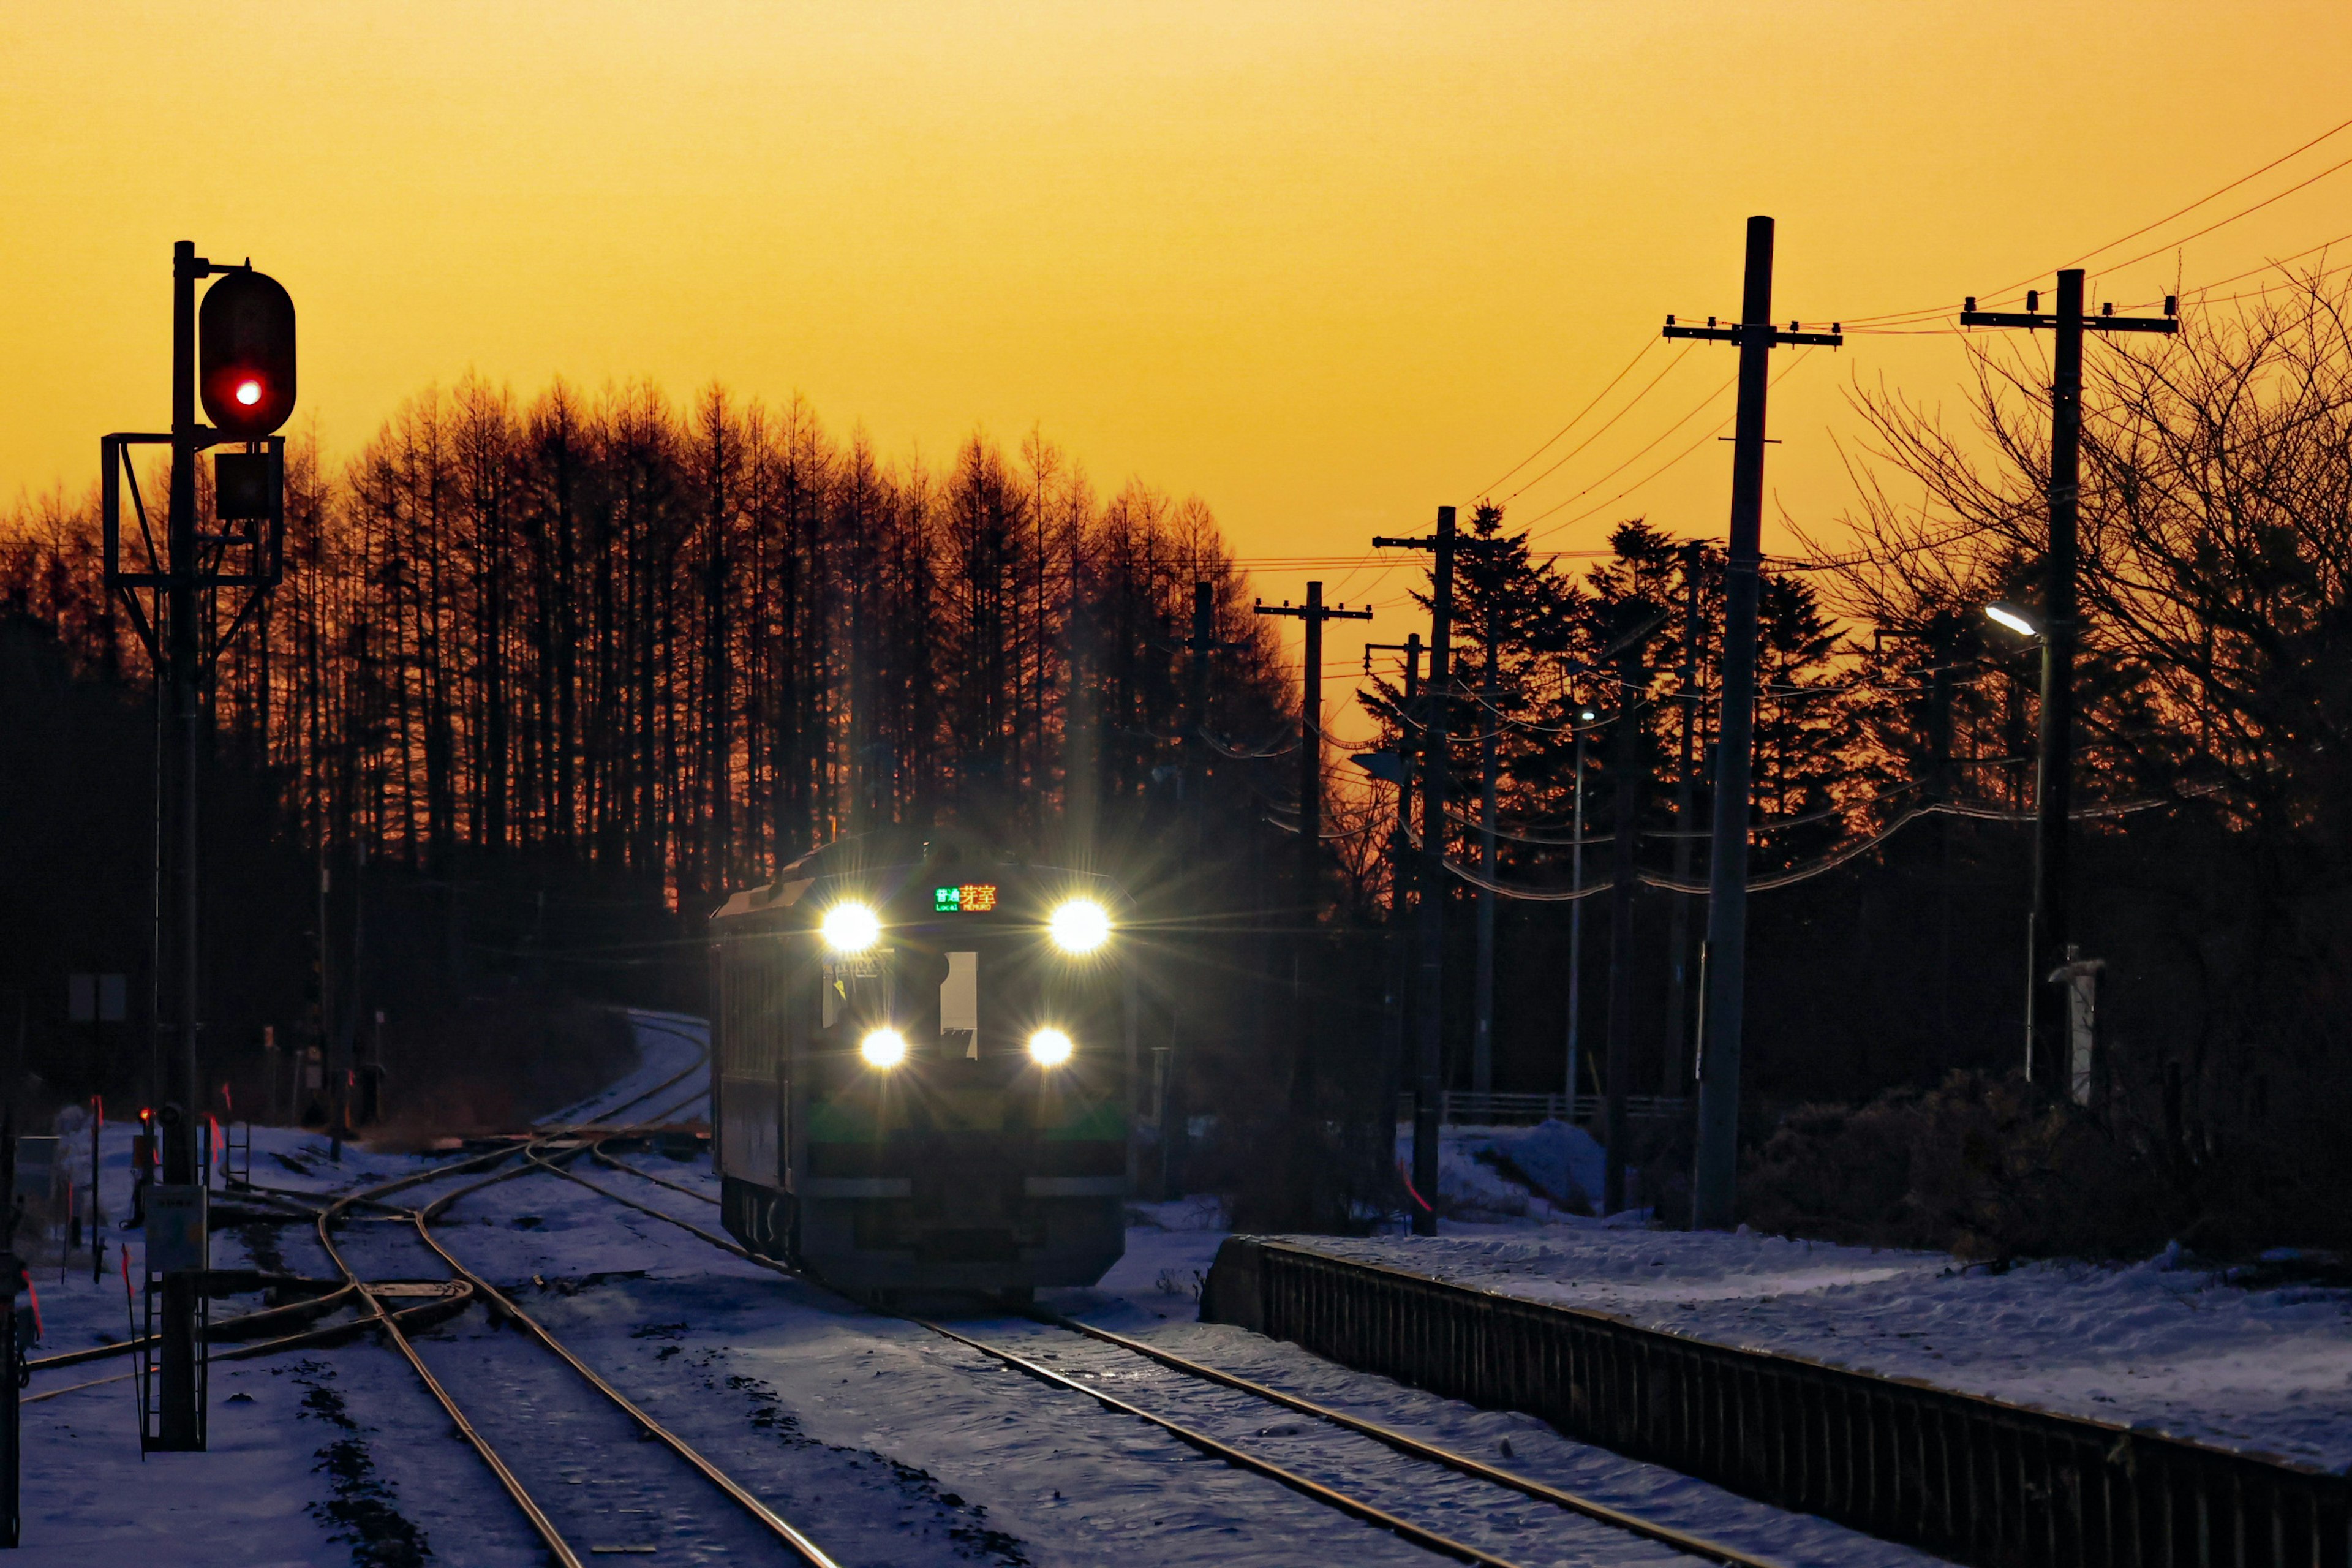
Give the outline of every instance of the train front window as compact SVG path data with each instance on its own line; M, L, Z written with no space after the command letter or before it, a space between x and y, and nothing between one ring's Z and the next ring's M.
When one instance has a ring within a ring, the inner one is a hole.
M831 1029L866 1003L876 998L882 982L882 962L877 956L863 955L829 959L823 964L822 1027Z
M940 1024L942 1057L979 1059L979 960L977 952L951 952L947 953L948 972L940 987Z

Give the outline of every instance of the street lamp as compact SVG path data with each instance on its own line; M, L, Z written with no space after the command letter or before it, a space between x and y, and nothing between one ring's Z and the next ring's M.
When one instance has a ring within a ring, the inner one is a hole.
M2042 629L2025 609L2011 602L1998 601L1984 605L1984 615L1993 622L2027 638L2039 639L2042 635Z

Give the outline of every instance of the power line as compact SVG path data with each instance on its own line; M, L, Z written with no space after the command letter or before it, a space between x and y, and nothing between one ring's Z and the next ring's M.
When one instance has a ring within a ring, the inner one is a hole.
M1519 469L1525 467L1564 436L1596 407L1617 384L1656 346L1658 339L1645 337L1636 354L1601 390L1595 396L1567 423L1528 455L1480 490L1481 495L1490 493Z
M1544 531L1548 534L1557 532L1612 506L1643 487L1685 459L1712 437L1720 435L1724 428L1732 423L1734 417L1726 419L1639 480L1626 487L1606 500L1556 524ZM1629 458L1627 461L1580 491L1528 521L1530 526L1561 507L1585 494L1630 464L1634 458ZM1813 351L1809 347L1803 350L1772 378L1771 384L1776 386L1807 359ZM1705 408L1708 405L1703 404L1665 433L1669 435L1681 425ZM1724 388L1719 390L1706 401L1710 405ZM1726 382L1725 388L1728 388L1733 383ZM1653 441L1649 447L1654 447L1658 442ZM1638 458L1642 453L1636 453L1633 457ZM1658 440L1665 438L1663 434Z
M1627 468L1707 409L1736 384L1737 375L1726 380L1686 413L1643 447L1581 489L1525 521L1522 526L1529 527L1576 501Z
M2352 119L2347 119L2311 140L2201 196L2177 210L2105 243L2062 265L2071 268L2169 223L2352 128ZM2347 165L2339 163L2309 179L2193 234L2127 261L2101 268L2110 272L2236 220ZM1951 312L1948 304L1927 308L1904 310L1846 319L1847 328L1928 319ZM1987 301L1999 301L2046 275L2038 269L2015 283L1982 295Z
M1671 361L1655 377L1597 429L1540 473L1537 475L1504 499L1507 503L1523 494L1588 448L1645 398L1692 352L1686 348Z

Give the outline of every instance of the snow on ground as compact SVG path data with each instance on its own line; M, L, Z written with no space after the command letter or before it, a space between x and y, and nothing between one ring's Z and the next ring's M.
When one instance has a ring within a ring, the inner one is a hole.
M515 1514L467 1448L446 1439L447 1422L393 1352L366 1341L211 1365L207 1453L140 1455L135 1387L121 1357L34 1373L23 1411L23 1563L149 1562L252 1568L352 1561L352 1548L334 1540L376 1522L384 1510L369 1452L397 1448L414 1470L402 1492L412 1499L473 1499L445 1521L443 1561L477 1562L463 1542L510 1527ZM107 1221L102 1276L94 1281L86 1247L60 1261L56 1230L20 1233L19 1250L30 1259L44 1334L32 1357L125 1340L142 1327L121 1271L126 1247L136 1279L142 1232L119 1226L131 1211L131 1122L110 1121L101 1142L101 1193ZM251 1178L259 1185L313 1194L377 1183L452 1157L378 1152L347 1142L337 1163L320 1133L263 1126L253 1131ZM235 1197L216 1185L213 1265L328 1277L333 1272L307 1226L224 1226ZM700 1059L702 1021L656 1013L637 1016L640 1065L609 1092L564 1113L580 1121L655 1086ZM693 1079L636 1107L636 1113L663 1109L694 1091ZM259 1297L215 1300L215 1320L259 1308ZM412 1259L395 1272L438 1278L440 1268ZM70 1155L77 1176L87 1180L88 1144Z
M446 1245L520 1301L624 1391L851 1564L1283 1564L1345 1559L1380 1565L1432 1561L1402 1542L1213 1460L1075 1394L1054 1392L919 1329L741 1261L557 1176L532 1173L464 1197L441 1230ZM2200 1409L2234 1376L2313 1412L2345 1406L2344 1305L2332 1295L2262 1299L2185 1268L1948 1276L1945 1260L1736 1237L1691 1237L1531 1220L1559 1212L1536 1199L1503 1226L1446 1221L1442 1237L1309 1243L1475 1282L1605 1307L1674 1327L1869 1363L1866 1350L1982 1375L2043 1363L2061 1384L2103 1332L2155 1346L2167 1311L2224 1331L2241 1363L2212 1355L2213 1335L2179 1335L2173 1367ZM394 1351L367 1340L213 1366L212 1452L139 1458L131 1383L103 1383L26 1405L26 1562L163 1561L196 1565L444 1562L519 1568L541 1557L509 1503ZM1857 1565L1925 1563L1913 1554L1562 1438L1532 1418L1443 1401L1197 1318L1197 1292L1228 1226L1213 1199L1134 1205L1127 1255L1097 1289L1047 1293L1049 1305L1695 1531L1799 1562ZM667 1562L765 1561L724 1504L622 1432L516 1337L477 1310L418 1336L419 1349L576 1539L595 1546L656 1546ZM957 1321L1319 1478L1346 1483L1526 1563L1650 1563L1659 1550L1425 1468L1017 1317ZM1450 1138L1445 1168L1492 1213L1528 1194L1471 1145L1500 1137L1519 1175L1586 1184L1590 1139L1491 1131ZM316 1134L259 1129L254 1179L291 1190L327 1192L417 1170L434 1159L347 1147L338 1167ZM53 1250L37 1264L48 1352L123 1337L126 1317L116 1256L94 1287L82 1252L59 1280ZM697 1021L640 1016L640 1064L611 1091L560 1115L578 1121L615 1110L700 1058ZM218 1232L215 1260L324 1277L331 1270L308 1226ZM439 1274L398 1222L356 1220L341 1233L355 1265L373 1278ZM583 1163L590 1178L706 1228L717 1223L711 1205ZM631 1162L715 1196L709 1163L637 1152ZM128 1129L107 1139L108 1209L120 1217L128 1196ZM121 1362L37 1373L34 1396L114 1374ZM2307 1398L2280 1394L2284 1346L2305 1357ZM660 1112L693 1092L691 1077L625 1114Z
M1432 1561L1402 1542L1213 1460L1077 1394L1051 1391L910 1324L873 1315L814 1287L751 1266L558 1177L533 1173L465 1196L438 1234L629 1394L850 1564L1286 1564L1345 1557L1376 1565ZM26 1562L162 1561L195 1565L448 1562L519 1568L541 1557L509 1502L394 1351L365 1339L213 1367L212 1452L139 1458L132 1387L111 1361L38 1373L26 1413ZM1062 1293L1063 1304L1397 1421L1473 1444L1510 1442L1538 1473L1583 1480L1664 1515L1840 1563L1909 1563L1910 1556L1566 1443L1525 1418L1480 1413L1330 1368L1291 1349L1197 1323L1196 1293L1225 1223L1213 1201L1158 1205L1133 1231L1133 1250L1099 1290ZM611 1547L655 1545L668 1562L766 1561L725 1505L616 1429L614 1419L478 1310L416 1337L421 1352L576 1541ZM1528 1563L1660 1562L1659 1550L1427 1473L1381 1450L1333 1461L1330 1438L1248 1401L1157 1372L1126 1393L1329 1479L1377 1486ZM405 1174L436 1159L347 1147L338 1166L316 1135L267 1128L257 1132L255 1179L317 1193ZM116 1257L92 1287L85 1253L44 1280L47 1352L121 1337L124 1321ZM331 1268L306 1225L218 1232L215 1260L324 1277ZM438 1274L400 1221L358 1217L340 1233L353 1264L373 1278ZM699 1042L675 1020L640 1020L646 1060L607 1097L563 1113L573 1121L615 1108L695 1058ZM615 1172L592 1178L708 1227L712 1206ZM126 1129L107 1141L108 1207L120 1216L129 1195ZM714 1194L709 1163L638 1152L634 1162ZM984 1317L960 1325L992 1340L1046 1334L1027 1319ZM1139 1376L1116 1352L1084 1369L1109 1380ZM1072 1350L1037 1343L1038 1356L1078 1360ZM249 1299L217 1303L221 1316L258 1305Z
M1232 1470L1076 1394L1054 1391L908 1323L868 1315L814 1289L736 1262L651 1219L620 1215L576 1184L485 1192L485 1205L530 1197L533 1224L456 1232L450 1244L467 1257L499 1255L509 1275L583 1257L572 1229L599 1234L592 1258L608 1268L631 1260L647 1273L547 1303L547 1314L572 1343L610 1349L593 1360L625 1387L672 1388L648 1363L772 1396L799 1438L837 1451L889 1455L973 1509L975 1522L1013 1541L1002 1560L1044 1564L1282 1564L1338 1560L1401 1564L1433 1560L1377 1530L1354 1524L1267 1481ZM1096 1289L1045 1292L1045 1304L1473 1451L1673 1522L1813 1563L1908 1564L1929 1560L1818 1521L1781 1514L1681 1477L1568 1441L1528 1416L1488 1413L1331 1366L1294 1348L1197 1321L1197 1288L1226 1229L1213 1198L1138 1206L1126 1256ZM1318 1479L1375 1489L1374 1500L1528 1563L1658 1563L1674 1553L1391 1455L1376 1446L1013 1317L957 1313L941 1302L959 1331L1024 1352ZM711 1207L610 1172L591 1178L706 1227ZM636 1152L630 1163L715 1194L708 1169Z
M1731 1345L1791 1353L1872 1373L1913 1376L1946 1387L2342 1470L2352 1468L2352 1291L2308 1287L2247 1289L2172 1250L2125 1268L2060 1260L2026 1264L1998 1273L1938 1254L1852 1247L1756 1235L1649 1231L1583 1220L1538 1226L1442 1222L1438 1237L1298 1238L1301 1245L1515 1296L1616 1313L1645 1325Z
M1449 1125L1441 1129L1439 1189L1433 1201L1439 1212L1452 1217L1490 1222L1523 1219L1538 1224L1564 1221L1596 1212L1604 1184L1605 1149L1583 1129L1552 1119L1532 1127ZM1398 1162L1409 1183L1414 1137L1410 1123L1399 1126L1396 1142ZM1622 1220L1627 1224L1645 1224L1646 1215L1631 1215Z

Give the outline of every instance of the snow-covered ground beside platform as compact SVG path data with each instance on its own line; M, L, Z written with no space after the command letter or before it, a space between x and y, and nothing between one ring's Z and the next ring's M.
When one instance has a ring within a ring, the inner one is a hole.
M1792 1353L1873 1373L1916 1377L1946 1387L2342 1470L2352 1468L2352 1291L2315 1288L2245 1289L2171 1252L2127 1268L2061 1261L2028 1263L1997 1273L1936 1254L1841 1247L1758 1235L1611 1229L1587 1222L1538 1227L1444 1225L1439 1237L1297 1238L1305 1247L1515 1296L1614 1313L1648 1326L1730 1345Z
M851 1564L1206 1564L1241 1568L1335 1560L1399 1565L1433 1559L1259 1479L1234 1471L1076 1393L1051 1390L915 1327L750 1264L552 1174L531 1173L464 1197L436 1232L621 1388ZM366 1339L213 1366L212 1453L139 1458L131 1384L102 1384L25 1407L27 1563L163 1562L198 1565L439 1562L520 1568L541 1555L499 1489L394 1352ZM1436 1399L1230 1328L1197 1322L1197 1290L1228 1228L1213 1199L1133 1205L1127 1254L1095 1289L1047 1292L1045 1304L1678 1525L1798 1563L1924 1565L1917 1555L1565 1439L1531 1418ZM1487 1274L1584 1300L1686 1327L1692 1315L1778 1312L1883 1287L1931 1290L1946 1260L1551 1222L1551 1205L1496 1225L1446 1224L1436 1241L1309 1239L1311 1247L1380 1249L1402 1267ZM1395 1457L1347 1458L1321 1427L1055 1334L1029 1319L992 1314L956 1320L966 1333L1012 1345L1323 1479L1360 1486L1517 1562L1643 1564L1664 1560L1658 1549L1439 1479ZM659 1542L661 1561L717 1561L707 1500L620 1475L625 1465L579 1462L600 1429L568 1399L542 1397L523 1415L496 1396L530 1348L477 1311L418 1336L421 1353L522 1448L602 1544ZM699 1021L641 1016L639 1064L610 1090L551 1120L697 1112L693 1076L622 1109L700 1058ZM255 1180L305 1194L362 1186L449 1158L347 1148L338 1166L315 1133L258 1131ZM122 1337L126 1327L117 1257L94 1288L82 1253L59 1284L54 1255L37 1268L48 1332L37 1354ZM214 1261L321 1276L331 1271L307 1224L220 1231ZM355 1266L372 1274L428 1271L403 1224L357 1217L344 1231ZM710 1204L582 1162L591 1180L708 1229L718 1223ZM627 1161L715 1197L710 1163L645 1149ZM127 1202L128 1129L112 1129L105 1148L110 1213ZM1451 1136L1446 1163L1481 1184L1512 1178ZM110 1375L116 1361L37 1373L34 1395ZM1570 1177L1591 1142L1549 1136ZM1506 1212L1512 1192L1482 1184L1483 1211ZM1527 1148L1508 1167L1534 1177L1543 1152ZM1707 1244L1657 1264L1663 1245ZM250 1298L215 1305L222 1317L259 1304Z

